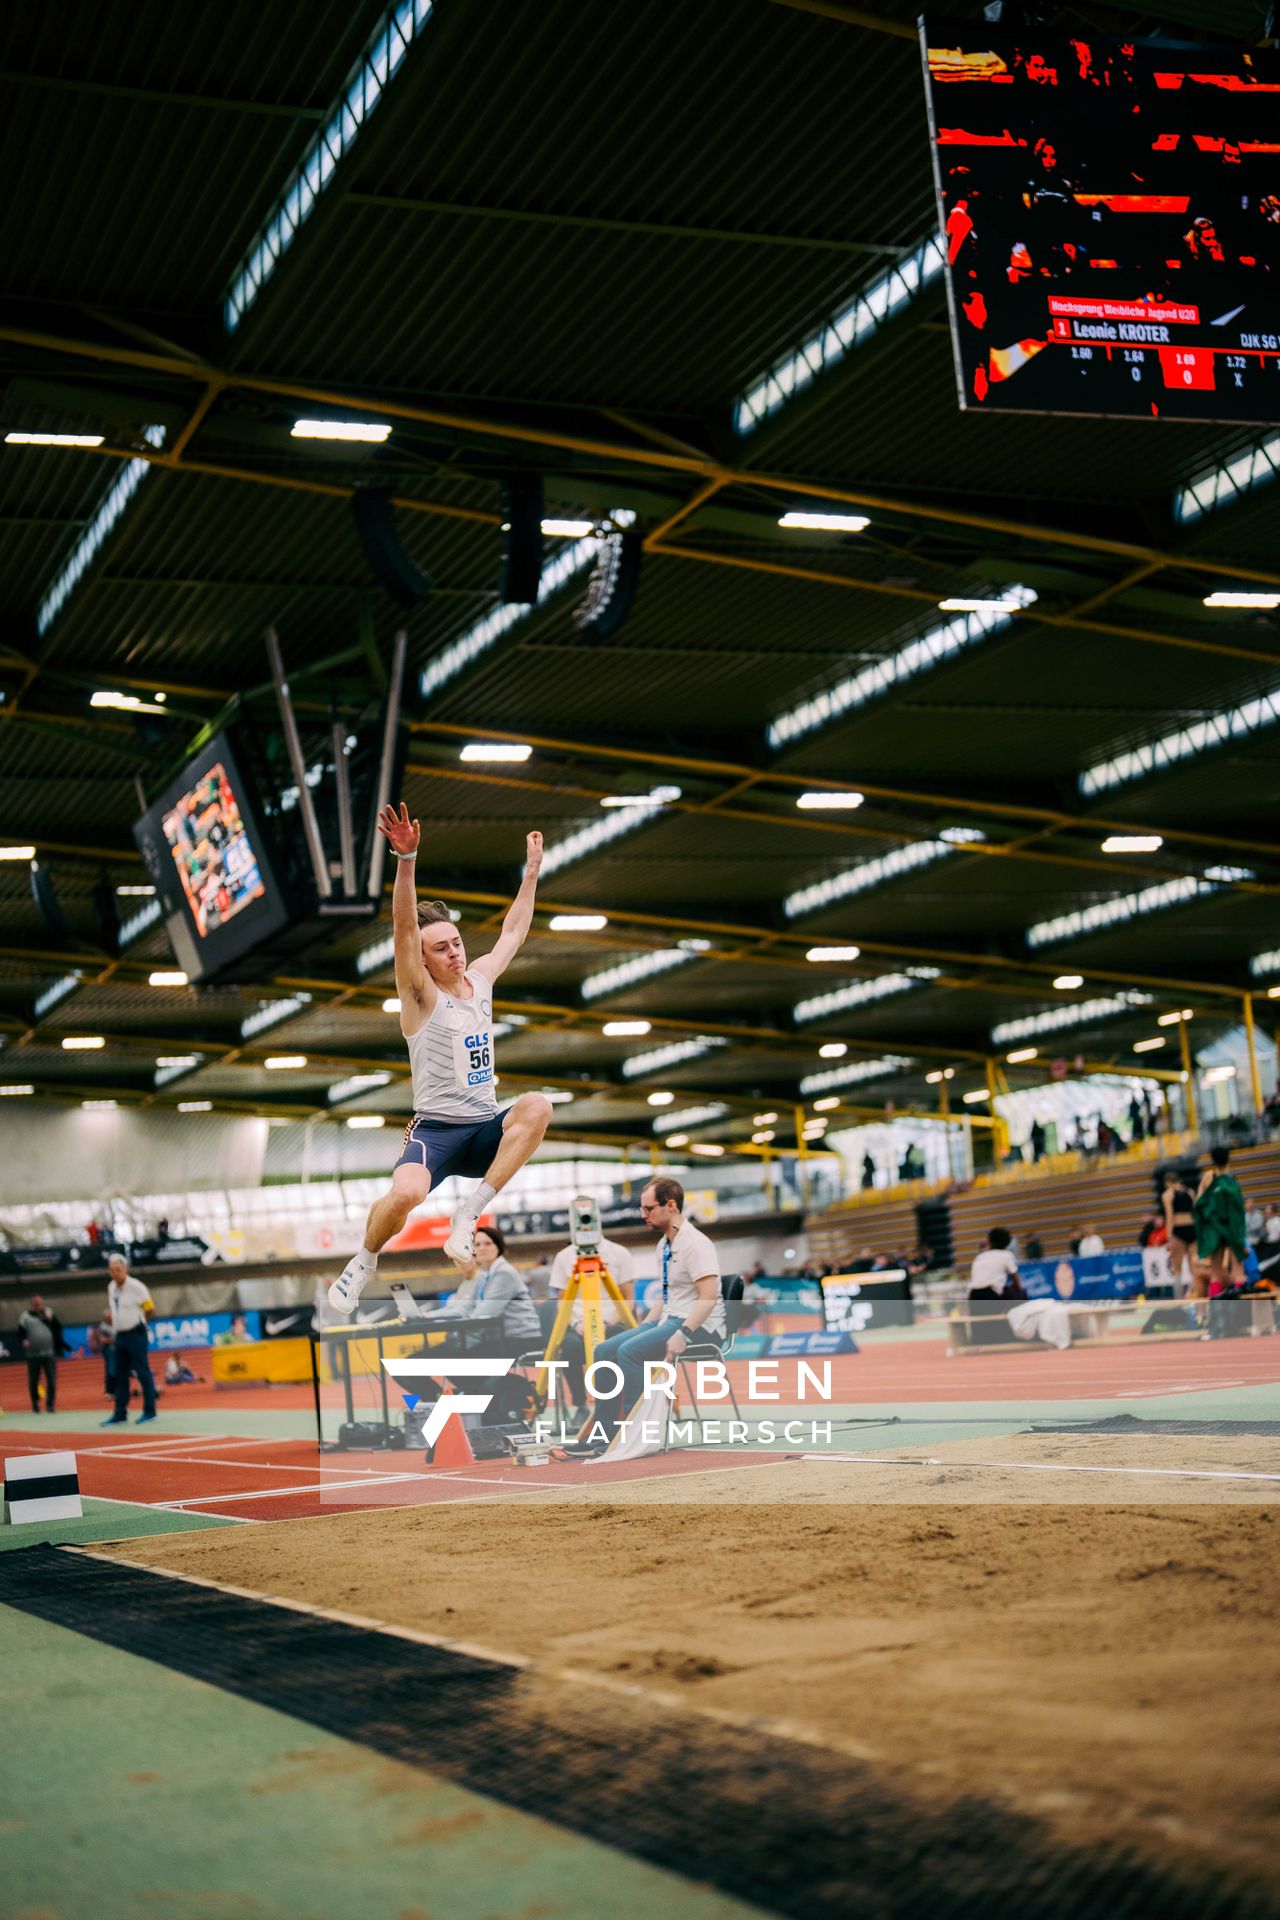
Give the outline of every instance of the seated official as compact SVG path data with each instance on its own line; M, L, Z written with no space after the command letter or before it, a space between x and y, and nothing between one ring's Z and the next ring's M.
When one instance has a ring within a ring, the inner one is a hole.
M464 1350L470 1354L512 1356L541 1345L541 1329L537 1311L523 1277L506 1256L506 1238L497 1226L482 1226L476 1229L473 1264L447 1307L425 1317L431 1320L461 1319L493 1322L492 1331L468 1332Z
M622 1390L616 1397L598 1400L588 1444L602 1450L616 1431L619 1421L631 1413L644 1392L644 1363L663 1361L674 1365L691 1341L724 1343L726 1328L719 1257L711 1240L683 1216L684 1190L677 1180L663 1176L646 1185L639 1204L648 1224L661 1234L658 1248L662 1281L662 1293L639 1326L616 1333L596 1348L595 1365L612 1360L622 1374ZM590 1436L598 1427L605 1437L592 1443ZM604 1387L613 1376L604 1375L600 1383Z

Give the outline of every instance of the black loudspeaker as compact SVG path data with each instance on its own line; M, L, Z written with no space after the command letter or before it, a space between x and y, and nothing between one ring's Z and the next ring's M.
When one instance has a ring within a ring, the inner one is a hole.
M116 892L110 878L104 876L94 887L92 899L97 940L100 947L110 956L115 957L119 951L119 915Z
M503 524L503 547L499 593L502 602L532 605L537 601L543 554L542 521L544 496L542 479L537 475L523 474L509 477L501 486L501 508Z
M618 632L631 612L636 598L643 547L642 535L637 529L613 532L602 540L599 555L588 585L586 596L573 615L575 623L586 638L606 641Z
M38 860L31 863L30 882L33 901L47 928L61 940L70 939L71 928L58 901L52 868Z
M396 525L395 510L389 495L369 490L357 490L352 497L352 511L362 552L373 577L399 606L409 612L422 603L430 589L430 581L405 550Z

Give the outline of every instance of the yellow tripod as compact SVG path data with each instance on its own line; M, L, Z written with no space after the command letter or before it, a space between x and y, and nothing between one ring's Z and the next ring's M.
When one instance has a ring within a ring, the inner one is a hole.
M633 1327L637 1324L633 1310L602 1260L596 1255L579 1254L559 1306L536 1379L538 1392L547 1393L546 1364L558 1357L563 1338L571 1323L573 1307L580 1300L583 1306L583 1336L586 1366L591 1366L596 1348L606 1337L604 1306L606 1297L613 1302L626 1326Z

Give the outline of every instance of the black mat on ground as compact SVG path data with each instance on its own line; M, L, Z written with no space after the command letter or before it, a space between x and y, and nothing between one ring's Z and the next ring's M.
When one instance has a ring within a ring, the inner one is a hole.
M1057 1846L1039 1822L978 1799L941 1810L906 1802L879 1780L873 1766L803 1743L725 1726L651 1702L566 1682L45 1546L0 1555L0 1602L133 1653L444 1777L488 1797L795 1920L1134 1920L1278 1920L1280 1903L1205 1871L1161 1870L1124 1853Z
M1140 1436L1145 1435L1174 1435L1238 1437L1280 1437L1280 1420L1198 1420L1193 1418L1147 1419L1125 1413L1086 1422L1065 1421L1032 1424L1026 1431L1037 1433L1090 1433Z

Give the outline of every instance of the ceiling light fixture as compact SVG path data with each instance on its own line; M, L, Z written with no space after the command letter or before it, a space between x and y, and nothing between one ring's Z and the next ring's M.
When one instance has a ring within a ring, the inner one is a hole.
M203 1112L212 1111L213 1102L209 1100L197 1100L177 1102L177 1111L181 1113Z
M753 1115L753 1126L758 1127L767 1127L778 1121L778 1113L774 1110Z
M603 914L584 914L561 913L552 915L549 921L549 930L559 932L594 932L604 930L608 925L608 917Z
M6 845L0 847L0 861L24 862L33 860L36 856L36 848L32 845Z
M601 1030L604 1037L615 1038L640 1037L650 1032L651 1022L639 1018L639 1020L618 1020L604 1023Z
M1020 611L1022 603L1015 599L996 596L980 597L964 597L956 596L945 598L937 603L939 610L949 612L977 612L989 609L1011 612Z
M545 536L563 538L584 538L594 533L595 525L594 521L562 518L544 518L541 522L541 531Z
M75 434L67 433L11 431L4 435L6 445L21 445L69 447L99 447L105 442L102 434Z
M672 1091L657 1091L647 1095L647 1103L653 1107L664 1107L673 1104L676 1096Z
M816 946L807 950L805 958L810 963L842 962L852 962L860 957L860 948L855 945L844 946Z
M681 1133L668 1135L666 1144L671 1147L685 1147L688 1143L688 1135Z
M0 1084L0 1097L31 1096L35 1091L34 1084L18 1084Z
M393 1015L397 1015L401 1012L402 1004L400 998L392 996L383 1000L381 1004L382 1013Z
M74 1035L64 1037L61 1042L62 1049L69 1051L82 1051L101 1050L105 1045L105 1037L98 1035Z
M815 1112L831 1111L839 1107L841 1103L839 1095L830 1095L818 1099L813 1102Z
M112 1098L83 1099L80 1104L83 1111L90 1112L100 1112L117 1110L118 1104L117 1100Z
M1015 1050L1006 1054L1005 1058L1008 1064L1020 1064L1036 1059L1038 1055L1038 1049L1034 1047L1028 1047Z
M306 1068L308 1061L307 1056L301 1055L268 1056L263 1063L266 1070L298 1070Z
M1078 989L1083 985L1083 976L1076 974L1064 974L1054 978L1052 984L1055 989L1066 991Z
M377 1130L385 1127L385 1119L383 1115L365 1114L355 1114L347 1117L345 1123L348 1128L354 1130Z
M1273 610L1280 606L1280 593L1225 590L1218 590L1205 597L1203 603L1206 608L1228 608Z
M771 1130L761 1130L753 1133L751 1137L752 1143L758 1145L767 1144L775 1139L775 1132Z
M861 980L799 1002L792 1009L794 1019L801 1024L856 1006L910 990L939 977L940 970L933 967L911 967L902 972Z
M1108 836L1101 844L1101 850L1105 853L1138 853L1159 851L1163 844L1163 837L1159 835L1140 835L1114 834Z
M461 748L459 757L463 762L522 763L531 758L532 748L529 744L494 742L471 742Z
M723 1118L728 1110L723 1102L714 1102L672 1112L662 1113L655 1117L652 1124L655 1132L669 1135L672 1130L705 1125Z
M837 1059L845 1056L848 1051L847 1043L835 1041L822 1044L819 1049L819 1057L824 1058Z
M1161 1049L1167 1044L1163 1037L1152 1037L1135 1042L1132 1049L1134 1053L1144 1053Z
M117 710L129 713L165 713L164 703L144 701L137 696L116 690L96 690L90 695L90 708Z
M585 976L581 981L580 990L585 1001L606 997L634 984L684 964L695 957L690 943L682 943L674 947L647 951Z
M853 533L863 531L870 523L869 518L863 515L791 510L780 517L777 523L780 528L791 530L812 530L830 532Z
M795 800L796 807L801 810L851 810L860 807L864 802L865 795L858 791L814 790L800 793Z
M117 886L115 890L118 897L153 897L156 892L154 885L127 885Z
M965 1093L962 1097L965 1104L975 1105L989 1101L990 1095L987 1089L975 1089Z
M601 796L600 805L605 808L628 808L655 809L679 800L682 796L682 789L677 786L659 786L653 788L646 794L624 794Z
M156 970L149 973L148 984L155 988L171 988L184 987L189 984L188 977L184 970L174 969L170 970Z
M343 420L297 419L291 429L291 437L301 439L379 444L385 443L393 430L389 423L367 422Z
M1161 1026L1171 1026L1190 1021L1194 1016L1194 1010L1190 1009L1170 1011L1157 1017L1157 1024Z

